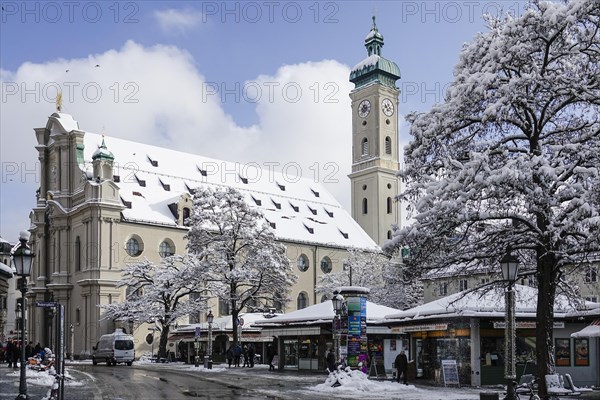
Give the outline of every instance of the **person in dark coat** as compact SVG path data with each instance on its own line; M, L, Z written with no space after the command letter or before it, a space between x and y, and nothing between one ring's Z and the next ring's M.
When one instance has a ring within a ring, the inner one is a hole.
M12 359L13 361L13 368L17 368L18 367L17 363L19 362L21 354L21 347L19 343L18 342L14 342L14 350Z
M13 355L15 351L15 347L13 342L12 339L9 339L7 344L6 351L6 359L8 363L8 368L11 368L13 363Z
M234 364L236 367L240 367L240 360L242 353L242 349L240 345L236 343L233 349L234 355Z
M241 367L249 367L249 358L248 349L247 345L244 345L243 348L242 352L243 358L243 366Z
M403 382L406 386L407 384L407 378L408 360L405 351L401 351L400 354L397 355L395 359L395 367L397 370L397 382L400 383L400 375L404 376L403 377Z
M275 369L274 364L273 366L273 361L275 353L274 349L272 344L269 344L267 348L267 362L269 365L269 371L274 371Z
M232 363L234 359L234 354L233 345L231 345L227 351L226 354L226 356L229 368L231 368Z
M26 347L26 359L27 359L33 356L33 346L32 342L29 342Z
M334 372L335 370L335 355L333 351L333 349L329 349L326 356L326 362L327 368L329 371L330 372Z
M249 367L254 367L254 361L255 353L255 349L253 344L250 344L248 349Z

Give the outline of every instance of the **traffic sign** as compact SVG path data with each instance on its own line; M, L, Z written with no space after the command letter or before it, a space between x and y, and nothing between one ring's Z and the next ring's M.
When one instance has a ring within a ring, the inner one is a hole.
M59 303L55 302L47 301L42 301L40 302L35 302L35 305L38 307L57 307Z

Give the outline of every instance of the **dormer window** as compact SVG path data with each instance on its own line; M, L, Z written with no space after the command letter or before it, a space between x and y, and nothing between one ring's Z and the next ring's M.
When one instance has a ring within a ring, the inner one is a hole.
M309 206L307 206L309 210L310 210L313 215L317 215L317 210L312 208Z
M276 229L276 223L270 221L265 219L266 221L272 229Z
M296 206L290 202L291 203L289 203L292 208L295 212L299 212L299 208L300 207Z
M281 191L285 191L285 185L279 184L281 183L276 182L277 185Z
M120 176L118 175L113 175L113 181L117 183L121 182L120 181Z
M338 230L342 236L346 239L348 239L349 236L348 233L344 232L339 229Z
M147 155L147 158L153 167L158 167L158 162L155 158L154 160L150 155Z
M253 196L251 196L253 200L257 206L261 206L262 203L260 199L258 199Z
M161 179L159 179L160 182L163 188L163 190L168 191L170 191L170 184L169 184L165 182Z
M131 209L132 207L132 203L131 201L127 201L122 197L121 196L121 200L123 204L126 208Z
M310 234L314 234L314 229L310 227L305 224L304 225L305 227Z
M277 209L281 209L281 203L276 202L272 199L271 199L273 204L276 208Z
M326 209L324 209L327 215L332 218L334 217L334 213L329 211Z
M136 179L138 183L141 187L146 187L146 180L142 179L137 175L136 174Z
M311 188L311 190L315 197L320 197L320 193Z
M243 184L248 184L248 179L240 175L239 176L239 177Z
M206 177L207 175L207 171L203 169L198 166L197 165L197 169L203 177Z
M192 195L194 195L196 191L196 189L191 187L190 184L186 183L185 186L186 186L186 190Z

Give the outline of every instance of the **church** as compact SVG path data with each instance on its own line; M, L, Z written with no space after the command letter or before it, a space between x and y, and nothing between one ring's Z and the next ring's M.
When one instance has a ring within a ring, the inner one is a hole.
M115 287L126 264L144 260L159 263L162 257L186 252L186 219L191 213L194 191L199 187L233 187L243 193L248 204L262 211L279 241L286 246L287 255L298 277L290 293L291 300L286 307L279 304L268 305L281 312L290 312L324 301L313 290L321 275L342 270L347 249L354 248L366 251L378 251L381 244L391 236L391 225L400 222L400 208L394 197L399 193L398 104L399 91L395 83L400 77L400 70L395 63L382 57L383 38L373 19L373 24L365 39L367 57L352 69L349 80L356 85L350 94L352 109L352 171L350 175L352 207L350 215L322 185L306 178L291 179L280 173L251 167L241 168L234 163L88 132L70 115L58 110L48 118L45 126L35 129L40 170L40 185L35 206L31 213L30 243L36 255L28 292L28 330L31 340L48 344L55 340L51 309L35 308L35 301L55 301L65 305L65 325L71 329L67 341L67 352L77 357L87 357L100 336L119 327L121 322L103 319L101 306L125 300L126 291ZM220 316L229 315L228 304L213 304L213 315ZM136 341L141 343L148 332L145 324L134 329ZM204 315L190 315L188 323L203 322Z

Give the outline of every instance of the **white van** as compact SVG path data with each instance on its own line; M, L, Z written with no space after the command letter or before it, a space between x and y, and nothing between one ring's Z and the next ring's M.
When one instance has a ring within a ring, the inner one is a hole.
M118 363L125 363L130 367L135 357L134 340L133 336L125 333L121 330L117 330L111 334L102 335L100 339L93 348L92 361L94 366L101 362L105 362L108 366L117 364Z

